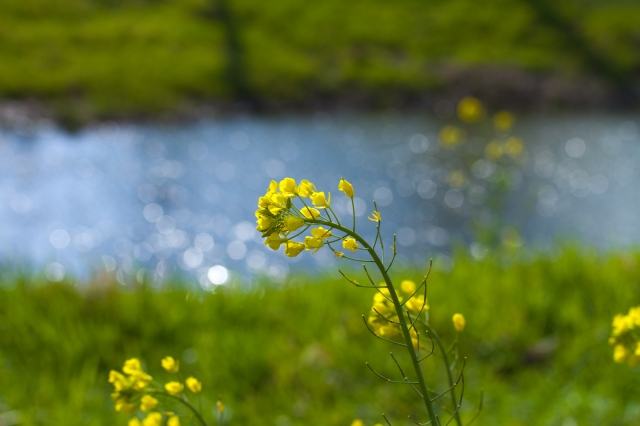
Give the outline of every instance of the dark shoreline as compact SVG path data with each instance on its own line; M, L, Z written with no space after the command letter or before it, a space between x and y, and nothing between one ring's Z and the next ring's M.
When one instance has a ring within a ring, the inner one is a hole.
M470 70L449 69L441 73L442 85L431 90L413 91L392 89L370 93L355 89L326 94L313 94L303 101L283 99L254 99L242 101L200 100L191 99L177 104L172 108L159 111L144 111L128 114L94 114L89 100L77 99L51 100L32 97L24 99L0 99L0 128L12 128L29 127L42 120L50 120L66 130L75 131L109 121L145 124L182 124L205 119L243 115L255 115L266 116L296 114L311 114L319 111L353 113L369 112L373 113L392 109L402 112L421 112L435 115L434 111L439 102L446 101L453 103L468 95L478 97L492 111L507 109L518 113L546 113L576 111L610 112L617 111L632 111L640 109L640 80L635 81L632 88L613 87L600 79L589 77L571 79L554 76L543 76L517 69L491 68L481 68Z

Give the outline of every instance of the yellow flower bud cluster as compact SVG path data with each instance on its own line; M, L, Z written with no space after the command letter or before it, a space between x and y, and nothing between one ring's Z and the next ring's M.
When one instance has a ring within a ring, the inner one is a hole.
M397 323L399 319L394 306L390 298L390 294L388 288L382 288L379 292L374 295L372 308L368 318L368 323L376 334L387 338L391 338L401 335L401 326ZM414 281L404 279L401 283L401 291L411 298L404 303L405 308L414 315L418 315L421 310L425 311L429 310L429 306L423 295L415 294L417 287ZM415 348L417 349L419 344L418 337L414 328L411 328L410 333ZM399 295L400 302L404 300L402 296ZM384 282L379 285L384 286Z
M261 232L267 246L274 250L284 246L285 255L292 257L299 255L303 250L310 250L315 253L326 244L328 239L332 237L331 231L322 226L313 227L310 231L310 235L305 236L303 242L294 241L290 235L304 226L310 227L309 221L321 219L331 224L331 218L324 219L320 210L331 208L331 195L322 191L318 191L315 185L306 179L298 183L292 178L288 177L279 182L271 181L264 196L258 198L258 208L255 213L257 220L257 230ZM352 199L354 195L353 186L345 179L341 179L337 188ZM355 252L359 247L356 241L351 237L334 239L342 241L343 248ZM293 198L298 198L303 205L299 208L293 204ZM344 257L343 253L334 250L337 257Z
M609 339L609 343L614 346L613 358L616 363L622 363L626 362L632 366L640 364L640 306L630 308L627 315L620 314L615 316L612 323L612 333Z
M171 426L180 426L180 417L171 412L162 412L158 410L159 401L154 395L165 393L171 395L181 394L185 385L176 381L171 381L164 385L164 390L153 387L152 382L153 378L143 370L139 359L133 358L125 361L121 373L114 370L110 371L108 381L114 385L114 392L110 395L115 402L116 411L127 413L135 413L138 409L147 415L141 420L137 417L130 418L128 426L160 426L164 424ZM168 355L161 362L162 367L168 372L174 374L179 371L179 362ZM194 393L200 392L203 386L195 377L189 377L185 382L188 389Z

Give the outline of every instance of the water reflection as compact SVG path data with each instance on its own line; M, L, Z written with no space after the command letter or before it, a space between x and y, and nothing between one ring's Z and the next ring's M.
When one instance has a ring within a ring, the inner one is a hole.
M0 134L0 218L0 251L4 260L27 260L43 267L48 280L59 281L67 274L85 276L97 267L113 271L121 282L146 279L156 283L177 272L190 274L206 289L226 283L234 271L247 278L264 273L279 282L299 263L322 270L337 261L329 252L290 259L265 247L253 222L256 198L264 192L270 179L309 178L323 190L335 192L331 205L342 220L351 217L351 204L337 193L336 184L342 175L354 183L356 215L363 218L371 212L375 198L384 218L383 231L397 234L402 260L424 263L428 257L439 255L440 265L448 265L451 245L464 240L474 258L484 257L491 243L480 239L474 229L495 227L502 242L515 246L549 243L557 232L601 246L629 245L640 237L640 219L634 214L640 204L636 167L639 157L637 123L629 117L598 116L520 119L515 128L522 139L510 137L493 141L481 131L466 130L454 123L455 105L438 104L438 119L398 115L340 117L321 112L313 116L276 119L245 118L166 128L108 123L76 135L64 134L47 121L20 126ZM494 202L499 187L505 202L499 205Z

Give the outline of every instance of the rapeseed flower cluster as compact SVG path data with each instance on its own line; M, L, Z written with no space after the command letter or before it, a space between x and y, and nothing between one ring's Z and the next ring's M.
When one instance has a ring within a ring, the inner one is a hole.
M168 426L180 426L180 417L172 412L159 409L160 401L154 396L169 395L181 395L184 389L184 385L177 381L171 381L165 384L163 389L153 380L152 376L145 372L142 368L140 360L136 358L126 360L122 369L122 373L114 370L110 371L108 381L114 385L114 392L110 395L115 402L116 411L132 414L139 410L145 414L144 418L133 417L128 421L128 426L160 426L164 424ZM179 362L169 356L161 360L162 367L169 373L176 374L179 370ZM185 382L188 389L194 393L198 393L203 389L201 384L195 377L189 377ZM186 402L185 398L178 398L179 401Z
M376 334L388 338L392 338L401 335L401 329L398 323L399 319L394 306L391 300L389 291L385 288L380 288L373 298L373 304L367 322ZM401 290L409 299L404 304L404 309L415 316L424 311L429 311L429 306L423 294L417 294L417 287L414 281L404 279L401 283ZM418 350L419 344L419 340L414 326L410 330L411 338L414 348ZM399 299L402 303L404 298L399 295ZM385 285L382 282L381 286Z
M612 332L608 342L614 346L613 358L615 362L620 363L626 362L632 366L640 364L640 306L630 308L627 315L620 314L615 316L612 323Z
M282 245L286 256L295 257L305 250L315 253L325 245L329 245L337 257L344 257L344 253L333 248L331 244L341 241L343 249L355 253L360 247L356 240L351 237L333 235L330 229L323 227L322 223L330 224L339 223L335 214L331 208L331 194L319 191L314 184L307 180L303 180L298 183L293 178L287 177L279 182L271 181L264 196L258 198L258 208L255 213L257 225L256 229L261 232L267 246L274 250L278 250ZM341 179L337 188L353 200L354 194L353 186L346 179ZM370 220L379 222L380 217L378 212L374 212ZM304 236L303 241L297 241L293 239L301 235L308 230L309 234ZM298 205L294 204L294 200L298 201Z
M365 426L364 422L360 419L354 419L350 426ZM377 423L373 426L383 426L382 424L378 423Z

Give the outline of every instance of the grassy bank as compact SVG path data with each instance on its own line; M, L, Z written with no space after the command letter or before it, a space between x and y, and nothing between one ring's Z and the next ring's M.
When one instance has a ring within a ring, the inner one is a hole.
M252 292L231 289L208 295L181 285L161 291L117 287L104 278L76 288L73 283L42 285L42 279L21 277L4 272L0 290L0 411L18 410L22 425L72 424L77 425L126 424L126 417L115 412L109 399L108 370L121 367L125 358L137 356L147 363L147 369L161 380L169 379L160 372L159 359L168 354L181 359L183 374L195 374L203 381L207 414L220 395L231 413L231 425L348 425L354 417L362 417L367 425L380 421L380 412L387 412L400 426L408 414L421 415L421 407L407 388L382 382L365 367L365 360L390 377L396 373L387 352L393 348L369 335L360 316L368 313L372 295L345 282L321 277L299 276L280 289L265 282ZM599 256L567 250L560 256L501 266L493 259L479 262L458 258L451 273L436 271L430 278L429 297L431 321L446 341L453 338L452 313L463 312L468 325L461 338L461 352L469 357L463 418L472 416L482 387L485 393L485 408L478 425L631 425L640 422L640 402L635 391L640 381L640 370L611 362L612 349L607 343L612 316L640 302L640 252ZM419 278L420 270L398 278Z
M35 0L5 0L0 23L0 98L41 100L61 118L70 122L96 117L124 117L151 116L205 102L260 101L269 105L305 103L315 100L339 98L381 107L441 90L449 93L481 91L508 99L544 92L562 98L564 87L555 78L571 82L592 74L614 87L636 77L640 68L639 33L640 5L623 0L602 4L587 1L495 0L480 3L469 0L438 0L427 3L413 0L394 2L325 0L309 5L290 0L278 0L266 3L243 0L142 0L134 2L119 0L60 0L52 3ZM537 86L536 76L553 77L546 88Z

